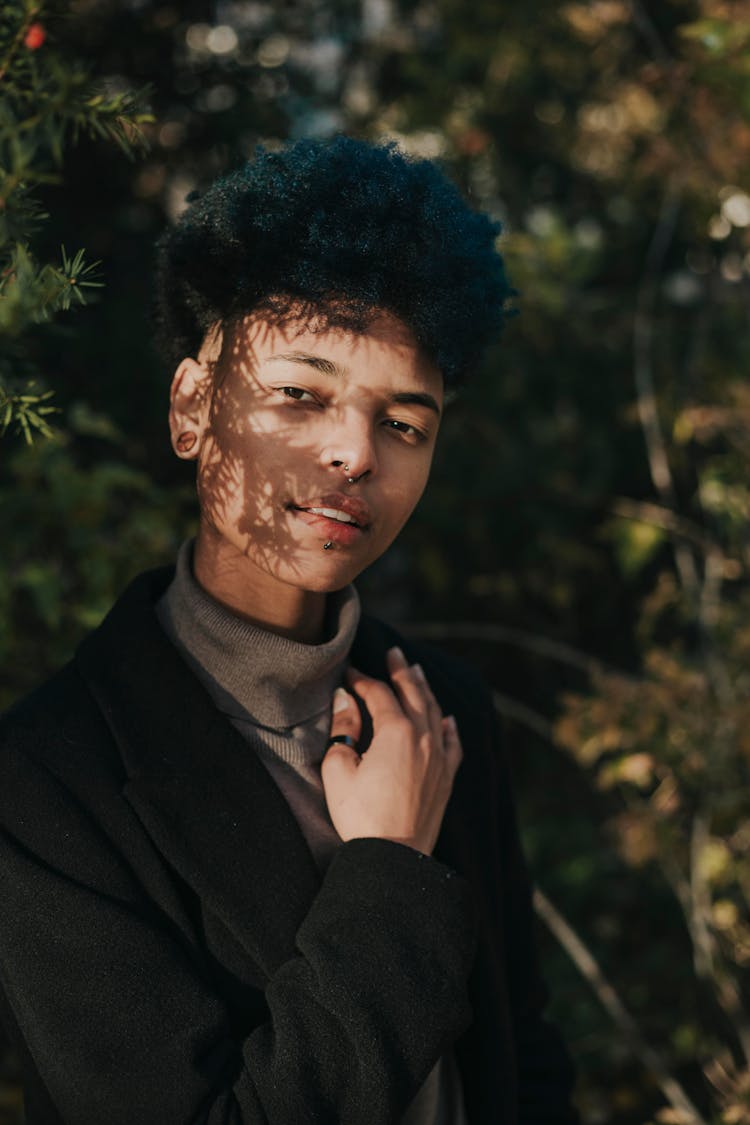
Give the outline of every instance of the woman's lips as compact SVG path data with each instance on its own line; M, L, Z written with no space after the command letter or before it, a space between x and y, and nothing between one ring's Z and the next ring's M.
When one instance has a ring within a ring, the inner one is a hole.
M349 545L357 541L367 530L371 521L370 509L363 500L340 493L329 493L300 503L294 502L287 506L300 519L319 530L324 539L342 545Z
M343 546L351 545L364 535L364 529L354 523L346 522L312 511L294 506L291 510L295 516L312 527L319 530L323 540L333 542Z

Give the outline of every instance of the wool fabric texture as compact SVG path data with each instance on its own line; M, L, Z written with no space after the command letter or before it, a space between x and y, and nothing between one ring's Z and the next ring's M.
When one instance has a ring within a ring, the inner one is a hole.
M325 753L330 727L332 694L342 680L360 617L360 602L353 585L328 597L323 643L307 644L273 633L235 615L204 591L194 576L192 567L193 541L188 541L179 549L175 577L155 608L160 624L206 688L217 707L230 720L260 758L285 797L307 841L322 876L342 841L330 820L319 767ZM433 1068L403 1118L401 1125L466 1125L460 1079L452 1050L447 1052Z
M331 701L334 690L342 682L350 650L360 618L360 602L353 585L331 596L326 616L326 638L320 645L304 644L263 629L229 611L203 590L192 573L192 542L186 542L179 551L174 579L157 606L157 615L164 630L209 693L217 707L250 744L286 798L304 834L320 872L324 872L341 841L329 818L320 773L320 764L325 753L331 717Z
M547 996L535 956L531 892L518 835L506 747L494 720L490 695L472 668L363 614L351 650L353 664L387 683L386 652L395 643L423 667L443 712L456 715L465 751L432 858L384 839L354 839L339 846L322 880L290 807L266 770L163 632L154 609L175 574L170 568L139 575L65 668L0 719L0 1013L22 1067L27 1125L291 1125L395 1125L448 1045L454 1045L470 1125L575 1125L570 1058L544 1014Z

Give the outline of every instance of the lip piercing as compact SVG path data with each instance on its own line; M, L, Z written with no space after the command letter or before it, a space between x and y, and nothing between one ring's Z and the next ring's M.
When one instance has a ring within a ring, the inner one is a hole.
M325 550L330 550L333 546L333 542L331 541L327 541L323 546L324 551Z

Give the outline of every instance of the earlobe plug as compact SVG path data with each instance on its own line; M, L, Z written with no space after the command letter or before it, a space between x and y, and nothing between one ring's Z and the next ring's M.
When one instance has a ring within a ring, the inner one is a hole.
M184 432L178 436L175 444L178 453L186 453L192 450L197 440L197 434L190 432Z

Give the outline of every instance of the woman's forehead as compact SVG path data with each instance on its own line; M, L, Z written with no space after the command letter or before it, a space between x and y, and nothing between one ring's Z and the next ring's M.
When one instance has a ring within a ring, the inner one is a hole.
M286 364L297 364L327 374L375 382L421 384L442 401L442 375L419 346L411 329L391 313L385 311L374 314L362 331L335 326L307 317L289 317L280 322L268 320L259 314L250 315L234 326L231 338L226 340L221 359L249 370Z

